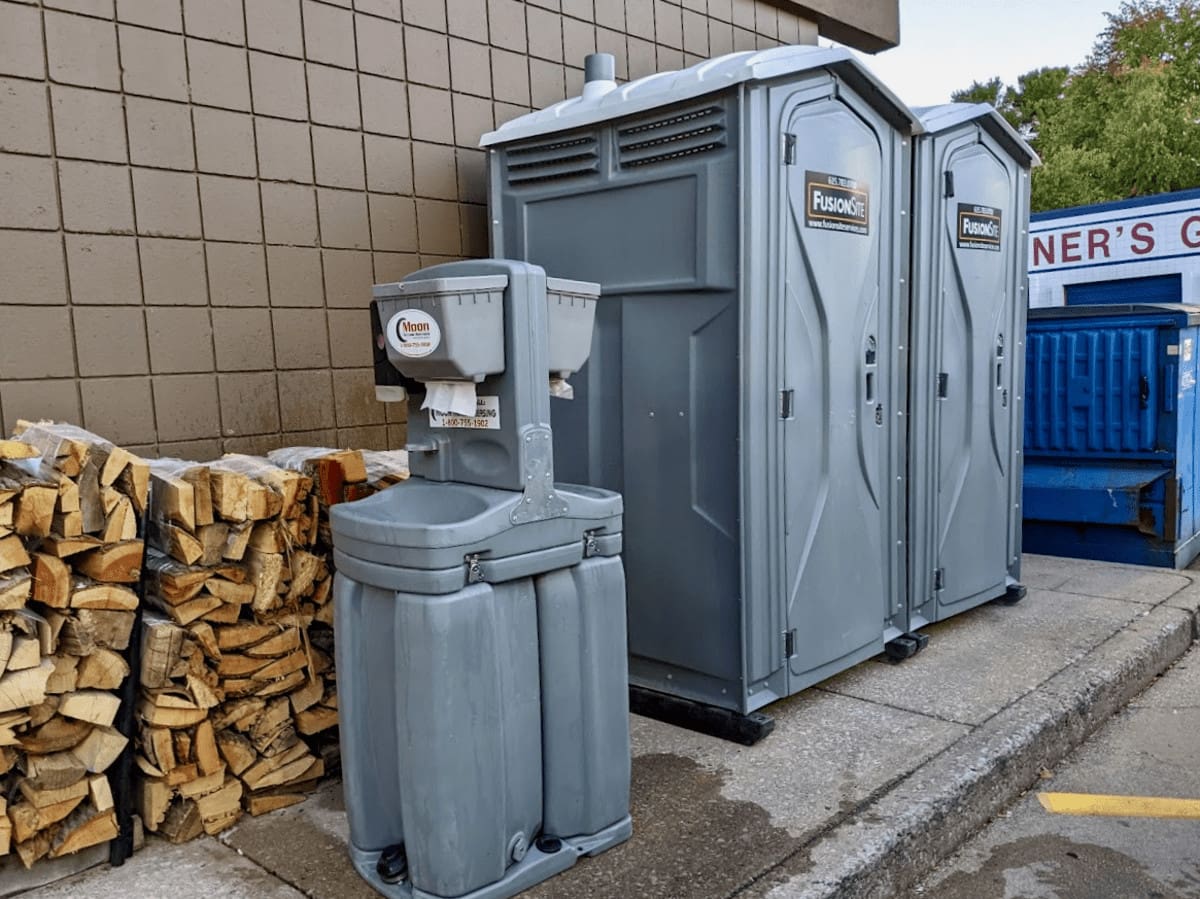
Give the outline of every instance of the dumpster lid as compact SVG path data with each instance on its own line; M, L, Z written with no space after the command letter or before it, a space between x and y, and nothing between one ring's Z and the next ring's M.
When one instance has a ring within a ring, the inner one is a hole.
M1052 487L1056 489L1070 489L1092 491L1139 490L1168 474L1169 470L1116 464L1108 465L1081 465L1055 461L1051 462L1027 462L1024 471L1024 480L1026 485L1033 488Z
M480 146L487 147L613 120L723 90L743 82L762 81L824 67L835 72L854 88L898 129L910 134L921 132L921 124L913 112L847 49L838 47L783 46L761 51L743 51L714 58L682 70L657 73L625 84L599 96L571 98L544 109L513 119L481 138Z
M965 123L976 121L1008 150L1011 155L1027 166L1041 165L1041 159L1014 127L990 103L982 103L951 103L925 107L916 107L912 110L917 116L925 133L932 134L949 130Z
M1170 316L1181 325L1200 325L1200 306L1174 303L1145 304L1104 304L1037 308L1028 310L1028 317L1030 321L1107 317L1152 316Z

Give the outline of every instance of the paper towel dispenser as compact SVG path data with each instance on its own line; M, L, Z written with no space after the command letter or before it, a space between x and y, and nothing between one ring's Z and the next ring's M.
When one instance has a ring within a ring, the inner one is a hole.
M451 380L482 381L487 376L504 372L505 363L504 342L504 296L509 277L503 275L428 279L376 285L373 290L388 362L403 375L416 381ZM564 379L580 369L590 353L596 302L601 288L594 283L554 278L545 278L549 358L548 374Z
M538 456L544 452L549 466L549 396L570 397L570 389L564 379L580 369L590 356L599 284L551 278L539 266L505 260L477 260L426 268L399 282L375 285L372 315L377 397L385 401L408 401L409 459L414 475L508 489L529 489L531 465L545 478Z

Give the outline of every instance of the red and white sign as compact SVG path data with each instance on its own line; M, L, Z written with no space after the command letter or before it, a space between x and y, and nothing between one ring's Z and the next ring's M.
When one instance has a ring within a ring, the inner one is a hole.
M1028 256L1030 305L1034 307L1063 305L1067 286L1162 275L1180 274L1184 302L1200 302L1200 199L1193 190L1180 195L1162 195L1134 203L1127 201L1042 214L1030 223Z
M1032 230L1030 245L1030 273L1109 261L1136 261L1140 259L1200 253L1200 211L1188 210L1156 216L1142 217L1136 214L1127 218L1092 224L1075 222L1045 230Z

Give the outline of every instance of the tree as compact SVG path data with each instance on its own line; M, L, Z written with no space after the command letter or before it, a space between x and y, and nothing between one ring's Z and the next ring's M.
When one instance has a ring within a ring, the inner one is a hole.
M1022 75L1015 87L1004 86L998 78L956 93L953 98L994 100L998 110L1032 143L1044 162L1033 174L1033 209L1038 210L1172 191L1200 185L1200 0L1126 0L1115 13L1106 14L1108 22L1086 62L1074 69L1044 68Z
M986 82L974 82L969 88L952 93L952 100L956 102L987 102L996 108L1036 149L1040 120L1061 98L1069 73L1067 67L1048 67L1029 72L1019 77L1017 86L1006 86L998 76Z

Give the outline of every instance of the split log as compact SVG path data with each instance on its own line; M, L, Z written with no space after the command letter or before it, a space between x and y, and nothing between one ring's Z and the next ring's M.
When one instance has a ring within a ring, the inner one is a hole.
M34 553L32 559L32 599L52 608L68 608L72 587L71 571L67 564L60 559L44 553Z
M92 725L87 722L74 720L59 716L55 716L39 727L19 737L18 742L23 751L30 754L47 754L77 748L92 732ZM80 758L79 752L75 752L76 758Z
M76 570L97 582L126 584L137 583L140 577L143 555L143 544L141 540L127 540L82 555L72 563Z
M138 604L137 594L130 589L111 583L97 583L85 580L76 580L70 599L70 607L77 609L104 610L112 611L114 610L135 611Z
M129 665L121 655L109 649L98 647L93 653L79 660L77 672L77 689L95 689L116 691L130 672Z
M75 690L78 685L78 675L79 657L61 654L50 657L54 665L54 670L47 682L46 689L47 694L63 694Z
M71 751L85 766L90 773L99 773L105 771L112 765L128 743L128 738L111 727L96 727L77 745Z
M49 854L51 858L58 858L116 838L119 832L115 811L111 809L99 811L89 803L83 803L56 829Z
M60 702L58 711L63 716L89 722L102 727L111 727L120 704L120 698L115 694L99 690L78 690L64 696Z
M54 670L54 663L47 659L42 661L38 667L7 673L0 677L0 712L5 712L32 707L43 703L46 697L46 684Z
M7 572L27 566L32 562L22 540L17 535L11 535L0 539L0 573Z

